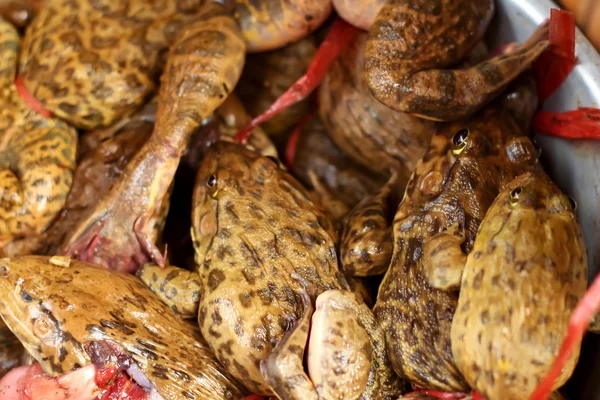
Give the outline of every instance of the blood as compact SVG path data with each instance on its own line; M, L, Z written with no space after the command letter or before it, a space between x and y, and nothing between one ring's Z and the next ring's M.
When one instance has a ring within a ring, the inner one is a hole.
M99 398L99 400L147 400L147 394L141 387L131 380L131 379L126 373L119 373L113 383Z
M98 386L102 388L106 386L109 381L113 379L116 375L117 374L117 370L116 366L108 366L108 367L100 369L97 370L95 377L95 381Z

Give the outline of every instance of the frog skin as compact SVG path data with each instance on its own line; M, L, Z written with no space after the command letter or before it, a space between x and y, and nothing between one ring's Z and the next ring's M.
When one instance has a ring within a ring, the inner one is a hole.
M310 187L316 179L332 197L344 203L350 209L357 205L361 200L376 193L386 181L385 177L367 170L340 149L330 138L320 117L315 115L301 130L295 150L293 163L291 169L295 177L299 179L305 186Z
M19 95L15 81L20 40L15 28L7 22L0 19L0 183L1 190L0 199L0 248L17 239L37 234L44 230L58 214L65 202L70 189L76 164L77 131L61 121L47 118L34 111Z
M304 75L317 50L313 36L307 36L280 49L269 52L247 55L246 64L239 83L236 88L236 92L250 114L255 117L261 114L269 107L293 84ZM285 134L299 122L301 118L309 112L310 98L307 98L294 104L269 120L260 125L270 136Z
M455 365L451 351L450 329L458 298L456 293L435 289L429 285L423 258L423 249L431 239L453 227L464 235L463 248L466 254L471 250L479 224L498 193L516 175L533 168L537 165L535 148L506 111L494 104L467 121L444 125L433 137L429 148L417 166L395 215L393 226L394 248L390 266L381 284L374 312L385 334L387 348L393 367L397 373L420 387L449 392L468 392L468 385Z
M153 133L127 166L122 177L96 205L91 213L81 221L66 239L61 248L61 254L78 257L96 264L123 271L134 271L146 262L153 260L162 265L165 259L155 245L162 224L162 220L174 174L192 133L225 99L239 79L244 61L245 46L238 27L224 7L211 2L179 35L169 54L159 94L156 121Z
M340 253L341 264L344 272L352 276L370 276L382 274L387 270L392 256L393 246L391 221L398 202L398 184L399 176L394 171L392 176L384 186L373 196L367 197L362 201L351 211L346 220L346 224L341 238Z
M241 146L226 142L217 142L208 150L198 174L193 201L192 228L200 286L198 320L202 333L223 365L253 393L269 395L274 392L267 382L273 378L269 368L261 372L261 362L270 360L283 338L305 313L311 314L302 298L304 292L309 292L312 299L329 290L349 291L349 285L339 269L334 243L337 239L333 226L318 207L312 202L306 190L274 161L250 151ZM383 398L392 398L399 393L399 383L386 361L377 364L377 373L369 382L369 387L380 391ZM167 288L166 293L158 293L168 303L168 287L181 273L174 267L167 267L162 275L157 266L145 266L139 273L144 281L152 280L155 271L158 280L149 282L150 286ZM373 356L379 360L386 359L382 340ZM171 297L170 305L184 304ZM379 332L369 332L374 343ZM304 370L300 368L295 374L305 376ZM362 309L365 313L372 314L365 304ZM295 366L302 367L301 359L295 361ZM295 354L304 353L305 344ZM162 276L171 282L161 282ZM277 393L282 398L291 398Z
M203 6L210 2L203 0L165 0L159 1L137 0L48 0L43 6L27 31L20 61L20 71L27 89L44 107L74 126L86 129L108 126L138 109L156 88L164 62L164 55L178 37L178 31L193 23ZM306 0L290 3L279 0L265 0L257 2L248 0L237 0L228 2L228 12L237 19L249 51L257 51L282 46L307 34L321 24L331 11L330 1Z
M451 330L452 351L456 364L470 386L488 400L512 400L528 398L553 365L566 333L573 310L586 291L588 272L587 253L581 229L569 200L541 169L518 176L507 185L491 206L481 224L472 250L462 265L464 269L458 303ZM552 389L561 387L572 373L579 355L578 343Z
M363 30L368 31L376 19L379 12L387 1L385 0L332 0L334 8L341 17L349 23Z
M367 35L363 32L333 64L323 81L318 94L318 111L332 140L347 154L364 167L377 174L388 175L390 170L395 170L399 173L402 185L406 183L420 158L424 153L437 124L431 121L423 120L410 115L392 110L375 99L370 93L362 72L364 68L364 47Z
M237 399L242 397L243 391L216 360L194 326L184 322L170 310L136 277L104 269L64 257L54 258L35 256L0 259L0 291L3 301L0 305L0 314L8 326L48 375L56 376L100 360L94 359L104 346L119 347L121 351L164 399L174 400L197 399ZM102 282L91 287L90 282Z
M123 123L116 127L89 132L82 135L80 143L86 147L85 154L81 157L73 176L73 181L66 201L62 209L49 227L39 234L13 241L5 246L0 251L0 256L7 257L22 255L57 255L63 242L82 219L92 212L95 206L121 177L128 163L148 139L153 129L156 110L156 102L151 102L134 115L125 119ZM165 207L159 214L165 215L169 208ZM166 218L162 217L158 219L162 221Z
M393 109L433 120L452 121L466 118L491 101L513 80L528 68L535 59L549 47L547 24L535 32L530 39L515 51L492 58L469 68L452 69L481 39L491 19L494 9L494 0L388 0L379 13L369 33L365 48L364 72L369 89L375 98Z

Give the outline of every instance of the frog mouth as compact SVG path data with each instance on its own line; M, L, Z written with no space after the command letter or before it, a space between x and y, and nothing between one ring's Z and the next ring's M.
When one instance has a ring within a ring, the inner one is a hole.
M154 386L137 365L122 349L119 345L112 341L102 340L102 341L86 343L85 347L92 360L92 363L57 377L52 377L43 371L39 363L28 365L14 369L0 380L0 397L4 400L108 400L112 399L135 400L165 400L158 392Z

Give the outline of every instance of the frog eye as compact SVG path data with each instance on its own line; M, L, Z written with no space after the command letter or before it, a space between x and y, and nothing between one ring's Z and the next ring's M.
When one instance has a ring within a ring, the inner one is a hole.
M570 203L574 212L575 211L577 210L577 203L572 197L568 197Z
M519 197L521 192L521 188L519 187L517 187L510 192L510 201L511 205L514 205L518 203Z
M215 187L217 183L217 179L216 175L212 174L208 179L207 181L207 185L209 188L213 188Z
M28 303L33 301L33 299L25 290L21 289L20 293L23 300Z
M453 149L453 153L456 154L460 154L466 147L468 142L469 130L465 128L458 130L454 135L452 139Z

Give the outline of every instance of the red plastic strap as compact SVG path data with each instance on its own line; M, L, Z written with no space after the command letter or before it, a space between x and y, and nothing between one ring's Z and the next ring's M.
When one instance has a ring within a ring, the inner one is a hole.
M310 120L313 117L313 113L305 115L299 122L292 132L289 137L286 149L286 155L287 167L291 170L293 166L297 144L301 132L304 127Z
M31 94L25 87L23 82L22 75L18 74L15 81L15 85L19 94L23 99L34 111L43 116L47 118L54 118L54 114L48 110L36 99Z
M472 400L486 400L476 391L471 392Z
M267 397L260 395L252 394L254 395L247 396L241 399L242 400L266 400L267 398Z
M539 101L543 102L553 94L565 81L576 65L575 48L575 32L576 28L573 14L563 10L556 9L552 9L549 27L549 33L550 49L541 55L533 64L537 83Z
M542 134L571 139L600 139L600 110L595 108L581 108L572 111L557 113L558 112L539 111L534 117L533 125L536 130Z
M578 303L571 317L566 335L564 339L555 362L546 376L538 385L536 389L531 396L529 400L546 400L550 394L555 381L559 376L573 351L574 348L581 340L594 315L600 306L600 275L598 275L583 297Z
M283 94L263 113L255 118L243 129L236 136L235 142L245 144L252 130L265 121L277 115L285 109L307 97L321 82L333 62L347 47L358 35L359 29L351 25L339 18L337 18L324 41L323 41L311 63L306 73L297 81Z
M413 393L421 394L440 399L451 400L459 400L467 397L467 393L455 392L445 392L437 391L429 389L422 388L418 385L412 384Z

